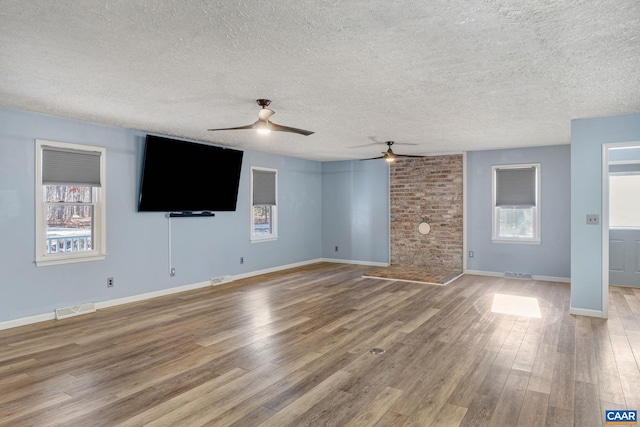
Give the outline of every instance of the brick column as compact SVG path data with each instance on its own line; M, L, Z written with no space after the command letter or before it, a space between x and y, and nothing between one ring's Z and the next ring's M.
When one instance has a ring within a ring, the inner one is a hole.
M410 159L397 159L391 166L390 192L391 214L391 263L395 265L462 270L463 250L463 155L445 155ZM418 226L422 221L431 224L430 234L423 235L418 232Z

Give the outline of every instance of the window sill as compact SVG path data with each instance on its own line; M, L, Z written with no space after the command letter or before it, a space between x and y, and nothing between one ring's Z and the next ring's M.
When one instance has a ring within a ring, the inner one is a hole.
M40 260L36 260L35 263L37 267L45 266L65 264L90 261L95 261L107 259L105 254L90 254L92 255L76 256L71 256L49 257Z
M258 243L265 242L274 241L278 240L278 236L269 236L267 237L252 237L251 239L251 243Z
M526 240L522 239L518 239L496 238L492 238L492 243L505 244L519 244L536 245L540 245L542 240L538 239L532 239Z

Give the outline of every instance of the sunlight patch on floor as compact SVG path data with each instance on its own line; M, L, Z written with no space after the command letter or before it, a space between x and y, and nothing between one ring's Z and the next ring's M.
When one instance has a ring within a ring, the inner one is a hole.
M491 310L493 312L498 313L541 318L540 308L537 299L532 297L525 297L501 294L495 294Z

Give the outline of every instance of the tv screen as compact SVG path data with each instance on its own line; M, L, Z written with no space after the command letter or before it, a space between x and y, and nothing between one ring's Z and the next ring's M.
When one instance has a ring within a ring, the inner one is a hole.
M235 211L243 156L243 152L199 143L195 143L156 136L148 135L146 139L140 188L138 211L183 212L214 211Z

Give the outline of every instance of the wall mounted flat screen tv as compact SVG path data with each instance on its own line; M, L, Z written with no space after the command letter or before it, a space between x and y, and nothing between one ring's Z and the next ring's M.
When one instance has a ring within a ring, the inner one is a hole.
M173 212L236 211L236 208L243 155L243 151L149 135L146 139L140 188L138 211Z

